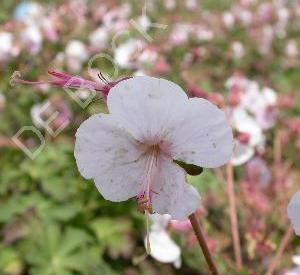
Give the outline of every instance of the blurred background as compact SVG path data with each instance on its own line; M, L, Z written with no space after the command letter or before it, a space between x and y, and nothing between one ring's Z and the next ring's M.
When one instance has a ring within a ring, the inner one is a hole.
M300 1L296 0L179 0L117 1L111 0L21 1L1 0L0 19L0 260L0 274L11 275L134 274L209 274L204 260L188 221L183 222L153 219L153 225L160 224L165 239L157 239L152 256L146 257L144 248L145 222L143 215L138 213L135 200L119 203L106 202L97 191L92 181L83 180L78 172L73 154L75 132L81 122L94 113L107 112L105 105L98 95L90 100L88 89L73 91L49 85L47 70L62 71L101 83L97 75L100 71L107 79L116 80L125 76L150 75L169 79L181 85L190 97L203 97L225 109L234 129L236 146L232 160L226 169L207 170L200 176L187 178L201 193L202 200L197 214L203 225L209 247L215 258L221 274L266 274L281 243L285 251L278 256L274 274L300 274L300 239L290 233L286 207L291 196L299 189L300 115L300 65L299 61L300 33ZM243 267L238 269L235 259L230 218L230 194L228 179L234 185ZM45 81L32 86L10 83L14 71L20 71L23 79Z

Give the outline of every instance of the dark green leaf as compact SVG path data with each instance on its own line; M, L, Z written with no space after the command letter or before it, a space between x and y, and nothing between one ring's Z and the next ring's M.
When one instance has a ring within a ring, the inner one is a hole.
M174 162L184 169L187 173L188 174L194 176L200 175L203 171L203 168L193 164L189 164L179 160L174 160Z

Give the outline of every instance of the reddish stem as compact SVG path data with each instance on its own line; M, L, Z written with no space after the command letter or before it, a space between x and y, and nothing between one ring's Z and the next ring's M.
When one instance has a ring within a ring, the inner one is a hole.
M218 271L211 255L208 247L203 233L199 222L197 220L195 213L194 213L189 216L189 219L191 223L196 236L205 258L210 270L211 274L212 275L219 275Z
M283 253L290 241L294 233L293 234L293 230L292 226L289 226L289 227L281 241L281 242L278 248L277 252L274 257L266 273L266 275L273 275L273 274L277 267L279 262L280 262Z
M234 188L234 183L233 168L231 162L229 162L226 167L227 171L227 194L229 199L230 211L230 215L231 227L232 235L234 250L235 257L238 270L242 270L242 259L241 252L240 239L238 227L238 220L237 215L236 202Z

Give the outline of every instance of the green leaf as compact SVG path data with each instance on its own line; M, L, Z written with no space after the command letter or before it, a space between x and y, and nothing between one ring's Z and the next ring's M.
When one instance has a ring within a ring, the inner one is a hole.
M125 255L131 252L132 244L131 240L129 236L131 228L131 224L130 220L118 218L113 219L109 218L100 218L95 220L91 223L91 227L95 234L100 244L105 248L107 248L112 258L117 258L120 254Z
M67 274L73 274L74 271L84 272L86 266L83 260L83 254L85 253L86 247L89 243L92 243L92 238L83 230L71 227L67 227L64 231L60 229L57 224L44 224L39 231L34 234L31 241L26 249L26 258L29 264L31 264L31 274L41 274L46 275Z
M176 164L183 168L187 173L188 174L194 176L200 175L203 171L203 168L193 164L189 164L179 160L173 160Z

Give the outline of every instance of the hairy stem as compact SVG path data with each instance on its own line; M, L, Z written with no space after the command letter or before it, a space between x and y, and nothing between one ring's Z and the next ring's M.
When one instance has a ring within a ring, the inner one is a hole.
M238 270L242 270L242 259L241 252L240 239L238 227L238 220L237 215L236 202L234 188L234 183L233 168L231 163L229 162L226 167L227 169L227 193L229 200L230 212L231 230L233 242L235 258Z
M196 236L205 258L210 270L211 274L212 275L219 275L218 271L211 255L209 250L204 236L199 222L198 221L196 216L194 213L189 216L189 219L191 223Z

